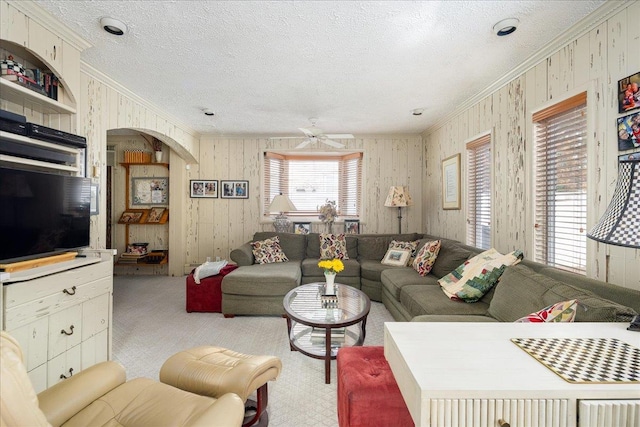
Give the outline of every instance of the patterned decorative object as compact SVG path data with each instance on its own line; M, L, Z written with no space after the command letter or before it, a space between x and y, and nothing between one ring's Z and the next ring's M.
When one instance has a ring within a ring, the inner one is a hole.
M515 321L515 323L534 323L557 322L573 322L576 314L576 310L578 305L577 300L573 299L573 300L559 302L546 307L538 311L523 317Z
M336 235L329 233L322 233L319 235L320 245L320 259L349 259L347 252L345 233Z
M10 59L0 61L0 74L5 75L25 75L25 69L22 64L12 60L11 56Z
M289 261L287 257L281 248L278 235L274 237L260 241L252 242L252 251L256 261L256 263L261 264L283 262Z
M414 257L419 242L418 240L414 241L400 241L392 240L388 247L388 249L407 249L411 250L411 256Z
M418 272L420 276L426 276L431 270L437 258L441 245L440 239L435 241L427 242L422 248L416 256L412 264L414 269Z
M327 223L331 223L335 221L338 217L337 212L336 202L334 201L327 200L325 204L324 204L318 208L319 214L320 212L319 218L322 222Z
M523 257L522 251L517 250L509 254L503 255L499 253L496 249L492 248L468 260L453 271L439 280L438 282L447 296L453 300L459 300L467 302L476 302L496 284L507 266L518 264Z
M625 160L619 161L619 176L613 197L605 213L598 223L586 236L592 239L609 244L640 249L640 155L633 153L636 155L627 155Z

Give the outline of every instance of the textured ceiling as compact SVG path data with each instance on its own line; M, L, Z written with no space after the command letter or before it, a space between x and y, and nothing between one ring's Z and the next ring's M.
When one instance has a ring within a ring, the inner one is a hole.
M309 126L309 117L319 117L317 125L327 133L381 134L422 132L469 97L484 89L518 65L561 33L602 4L598 1L329 1L83 1L36 0L40 5L93 45L81 55L84 61L199 132L221 135L254 134L269 136L302 136L296 128ZM104 16L116 17L127 23L130 31L120 38L101 30L99 19ZM497 37L491 30L495 23L510 16L520 19L518 30L508 37ZM215 117L207 117L201 112L204 107L216 112ZM421 117L410 114L415 107L426 109Z

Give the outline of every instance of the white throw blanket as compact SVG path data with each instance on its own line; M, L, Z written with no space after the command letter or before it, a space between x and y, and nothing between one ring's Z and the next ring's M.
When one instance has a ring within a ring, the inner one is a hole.
M200 284L200 280L210 276L214 276L219 274L221 269L225 267L228 263L227 259L222 261L210 262L206 262L195 269L194 274L194 279L196 284Z

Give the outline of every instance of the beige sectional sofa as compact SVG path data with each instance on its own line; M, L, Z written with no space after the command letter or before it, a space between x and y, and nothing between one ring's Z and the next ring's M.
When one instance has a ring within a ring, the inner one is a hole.
M579 306L575 321L629 321L633 315L640 311L640 292L588 278L527 260L515 266L507 267L499 283L478 302L472 303L452 301L443 292L436 281L482 250L447 239L441 239L441 248L431 273L422 278L412 267L391 267L381 263L391 241L420 241L418 249L426 242L440 238L429 234L408 233L400 235L383 234L346 235L349 260L345 260L345 270L338 275L337 282L356 287L368 295L372 301L381 301L397 321L477 321L481 322L512 321L559 301L578 298ZM224 277L222 284L222 311L226 316L238 314L249 315L284 315L282 301L287 292L300 284L324 281L323 272L317 265L320 254L318 234L301 235L270 232L261 232L254 235L253 241L279 236L281 246L290 261L283 263L256 265L249 242L232 251L231 258L241 267Z

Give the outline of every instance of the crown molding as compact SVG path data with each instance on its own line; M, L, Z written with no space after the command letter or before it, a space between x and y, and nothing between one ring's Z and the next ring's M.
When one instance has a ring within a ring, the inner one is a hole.
M456 109L439 119L422 133L425 136L437 130L463 112L493 93L497 91L514 79L522 75L553 54L560 50L573 41L587 33L619 11L638 0L608 0L596 10L562 33L515 68L511 70L486 88L459 105Z
M163 118L182 129L186 133L199 140L201 136L200 133L191 128L190 126L178 119L168 114L156 106L130 90L102 72L81 60L80 67L81 71L93 78L98 80L112 89L132 99L157 115Z
M90 43L81 37L50 14L36 3L30 0L29 1L21 0L6 0L8 4L15 8L40 24L44 27L51 30L77 49L81 52L86 49L93 46Z

